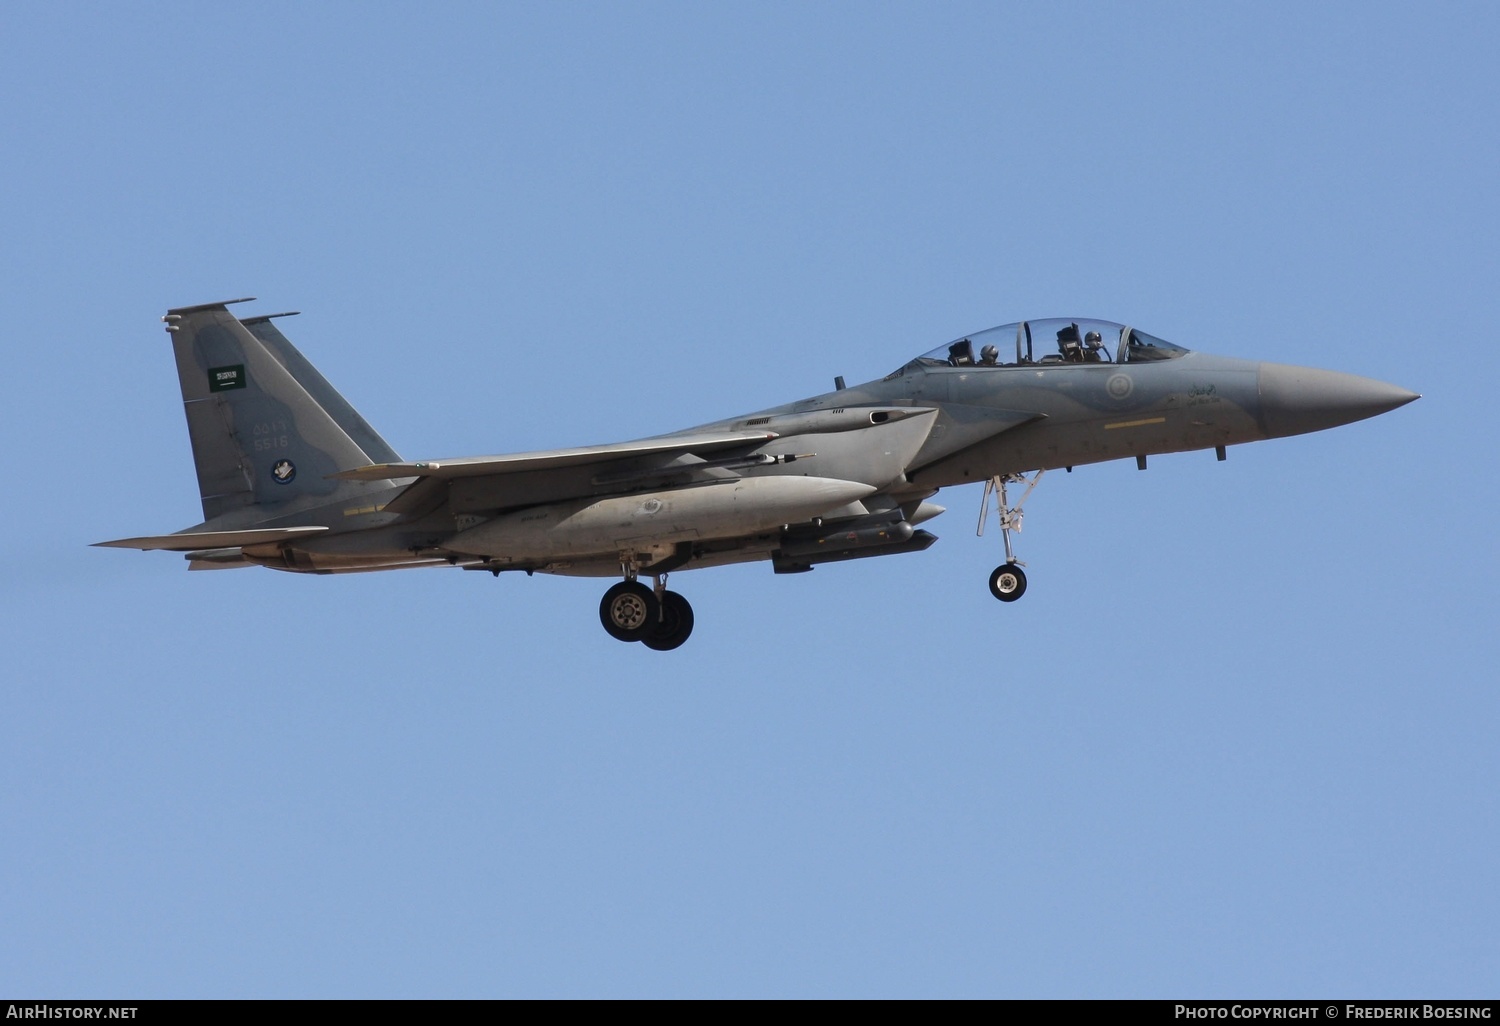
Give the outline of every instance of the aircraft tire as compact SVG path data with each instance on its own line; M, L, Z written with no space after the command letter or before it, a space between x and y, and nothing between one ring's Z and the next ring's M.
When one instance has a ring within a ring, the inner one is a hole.
M1024 594L1027 584L1026 576L1021 568L1013 563L1008 563L994 569L989 579L989 589L994 597L1003 602L1012 602L1018 599Z
M693 610L687 600L677 592L665 591L661 598L661 616L652 629L642 639L642 643L648 648L659 651L668 651L681 646L691 634L694 624Z
M637 581L623 581L607 590L600 603L600 619L605 631L618 640L628 642L643 640L658 624L658 605L652 590Z

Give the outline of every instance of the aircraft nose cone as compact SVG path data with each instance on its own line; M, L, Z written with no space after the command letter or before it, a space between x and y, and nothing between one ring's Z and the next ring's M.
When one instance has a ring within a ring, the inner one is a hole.
M1322 430L1382 414L1420 398L1418 394L1381 381L1344 373L1263 362L1259 369L1259 389L1262 419L1269 438Z

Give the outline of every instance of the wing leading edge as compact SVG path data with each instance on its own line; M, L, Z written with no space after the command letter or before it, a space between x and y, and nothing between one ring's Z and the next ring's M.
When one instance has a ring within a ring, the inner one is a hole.
M583 466L645 456L688 452L699 454L762 444L779 436L772 432L739 431L676 436L612 444L491 456L405 463L376 464L332 474L331 478L345 480L373 480L423 478L451 479Z

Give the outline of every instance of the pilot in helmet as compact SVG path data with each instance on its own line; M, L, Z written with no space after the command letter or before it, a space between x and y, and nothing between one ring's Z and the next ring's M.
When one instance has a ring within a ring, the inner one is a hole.
M1091 330L1087 332L1084 339L1085 351L1084 359L1088 362L1101 362L1101 351L1103 344L1100 332Z
M981 350L981 364L987 366L995 366L998 362L998 350L996 346L992 344L985 344Z

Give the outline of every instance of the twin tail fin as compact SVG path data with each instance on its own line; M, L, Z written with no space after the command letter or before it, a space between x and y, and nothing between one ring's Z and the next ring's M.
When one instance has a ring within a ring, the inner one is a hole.
M246 510L263 515L246 518L257 521L366 494L372 485L330 479L330 475L379 463L401 462L395 452L272 323L275 314L239 320L227 310L232 301L171 309L163 319L171 335L199 485L205 523Z

